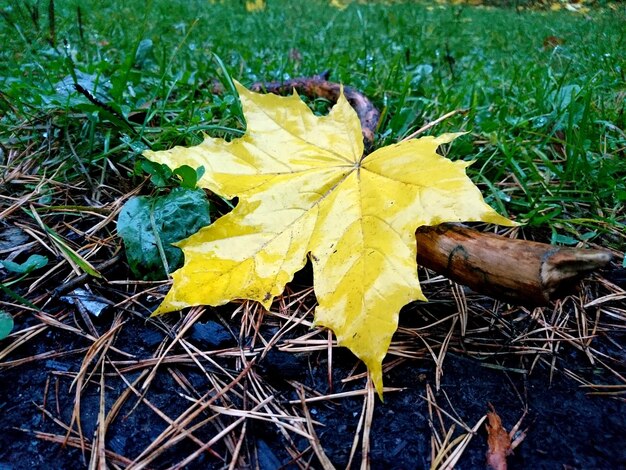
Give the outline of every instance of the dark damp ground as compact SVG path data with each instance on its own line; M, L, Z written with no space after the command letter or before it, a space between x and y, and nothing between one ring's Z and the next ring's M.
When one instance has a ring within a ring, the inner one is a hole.
M508 430L516 423L527 404L529 412L521 429L529 427L527 437L509 460L510 469L606 469L626 468L626 447L623 442L626 425L626 405L622 397L591 396L576 381L555 370L551 381L549 367L540 362L530 375L486 366L477 360L450 351L445 359L440 391L434 395L438 405L453 413L470 426L476 423L492 402ZM70 391L71 378L64 373L79 371L84 353L77 353L35 361L1 371L0 394L0 470L80 468L86 465L80 450L37 438L34 431L64 436L65 431L40 409L42 405L66 424L70 421L74 390ZM434 388L435 368L432 360L409 360L395 367L385 378L386 387L407 387L403 392L386 393L384 405L377 401L371 434L371 467L375 469L402 469L429 468L431 451L428 405L424 399L427 382ZM345 468L363 405L363 397L355 397L309 405L312 418L323 425L315 428L329 458L339 468ZM326 356L319 353L293 354L275 350L257 366L257 372L275 389L282 400L298 398L286 380L292 379L325 393L328 389ZM165 427L163 420L145 406L132 409L136 401L128 400L108 430L105 448L133 460ZM262 469L297 468L290 460L281 434L270 424L255 421L249 425L247 438L254 441L254 465ZM116 344L123 344L125 350L140 357L149 357L164 336L138 317L129 317ZM14 353L17 358L57 350L67 351L88 346L88 342L60 329L49 329ZM188 406L178 392L171 375L163 372L158 374L146 397L157 407L175 417ZM570 369L582 377L600 383L611 380L606 372L591 366L579 352L567 351L556 358L557 369ZM99 393L97 379L84 388L82 402L82 426L87 442L91 441L97 421ZM486 433L483 425L462 456L457 469L485 468ZM333 360L335 392L344 390L339 380L347 375L355 362L349 353L338 350ZM196 449L195 445L184 442L157 459L149 468L166 468ZM203 317L206 326L194 328L191 339L201 344L207 334L219 339L221 325ZM111 377L106 386L107 410L125 387L121 380ZM624 354L617 346L623 338L599 338L596 347L609 349L624 360ZM186 468L221 468L224 464L205 454ZM186 377L199 389L207 385L206 378L190 369ZM296 437L294 442L304 450L309 443ZM360 455L357 451L353 468L360 465ZM214 450L223 454L225 449L219 445ZM311 467L321 468L314 457ZM199 431L198 438L211 438ZM136 373L126 376L132 381Z

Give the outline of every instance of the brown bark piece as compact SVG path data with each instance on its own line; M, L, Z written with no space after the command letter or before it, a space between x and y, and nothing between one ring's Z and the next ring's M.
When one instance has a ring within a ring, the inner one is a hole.
M531 305L543 305L567 291L584 275L608 264L612 258L611 252L601 250L587 250L557 247L532 241L512 239L488 233L482 233L458 224L442 224L434 227L422 227L416 232L417 252L417 260L419 264L477 291L505 301Z

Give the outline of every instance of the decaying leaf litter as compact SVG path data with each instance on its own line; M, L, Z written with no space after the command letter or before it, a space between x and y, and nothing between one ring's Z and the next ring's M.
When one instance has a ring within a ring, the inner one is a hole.
M326 448L335 462L361 463L362 448L369 449L373 467L400 458L412 445L383 440L382 429L394 419L374 399L373 388L364 382L365 370L333 344L326 331L310 330L313 299L307 283L298 279L270 313L243 302L236 311L219 309L201 317L203 309L195 309L185 318L176 315L145 323L145 317L156 305L150 294L162 295L166 289L156 283L131 281L121 265L103 266L118 255L119 243L112 223L130 194L122 194L112 178L108 187L101 190L99 207L85 207L81 196L94 197L88 188L74 189L52 177L42 177L30 159L38 152L17 147L5 172L20 171L11 178L17 195L78 253L109 279L108 285L92 279L87 286L95 296L115 303L103 318L93 319L74 305L55 305L47 293L60 285L59 279L75 277L81 262L49 240L46 230L32 218L11 219L29 237L10 251L21 254L36 251L46 254L59 250L54 264L30 275L19 294L43 312L11 298L2 305L17 317L19 329L2 349L3 372L13 383L28 384L28 367L44 366L52 371L47 382L31 389L35 404L45 408L41 419L49 432L38 437L62 443L73 411L80 417L66 443L83 449L86 461L122 466L168 466L189 458L200 465L203 458L224 458L235 467L263 458L267 464L278 454L282 464L292 459L300 466L322 459L320 450ZM487 408L481 402L470 419L458 416L444 393L450 382L456 356L477 357L510 375L519 396L519 410L526 392L518 380L521 366L565 374L598 392L615 394L624 388L618 364L603 337L623 325L624 313L619 301L624 289L602 277L587 283L579 296L569 297L549 308L532 311L513 309L454 287L441 277L432 277L423 284L431 304L402 314L410 315L390 345L391 356L384 369L397 385L412 367L434 358L440 392L434 395L417 377L410 390L386 393L387 407L402 394L413 399L413 410L421 400L410 392L417 389L431 407L432 448L423 452L431 462L446 462L463 456L462 451L483 438L476 430ZM334 416L345 407L358 408L348 431L350 442L358 429L369 436L339 450L330 442L338 438L315 421L325 410L319 403L332 404ZM232 329L233 344L208 345L192 338L194 326L217 315ZM129 453L120 442L124 434L136 436L139 429L145 436L143 452ZM597 382L597 375L581 373L580 363L570 357L579 354L609 374ZM258 430L264 420L285 439L285 450L266 450L281 439ZM290 371L270 356L277 348L298 359ZM330 399L326 377L339 371L351 380L342 385L336 378ZM40 183L52 200L39 207L41 193L31 194ZM20 203L5 198L8 213L21 213ZM142 409L153 413L154 421L134 421ZM195 451L208 445L220 456L204 457ZM78 358L78 367L64 370L63 359ZM302 383L308 414L300 402L298 382ZM220 392L202 399L209 386ZM513 423L520 416L517 411L505 421ZM158 395L169 396L155 407ZM178 446L179 452L173 456L167 449ZM452 437L458 432L465 434L459 442ZM388 446L383 454L376 439ZM71 396L64 391L75 381ZM151 426L164 434L159 440ZM283 396L270 393L273 388L283 392ZM355 364L352 374L344 363ZM81 459L81 450L69 455ZM611 375L621 388L609 383ZM285 385L284 376L290 376L290 385ZM31 129L17 129L27 135ZM247 368L253 356L259 357Z

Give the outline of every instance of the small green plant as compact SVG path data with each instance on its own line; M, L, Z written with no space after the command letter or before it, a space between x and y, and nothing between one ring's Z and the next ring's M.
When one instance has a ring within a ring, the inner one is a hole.
M9 282L3 283L3 286L7 287L20 281L27 277L30 273L47 265L49 259L45 256L34 254L22 263L18 263L7 260L0 260L0 264L9 272L19 275L18 278Z
M172 171L166 166L142 159L140 167L151 175L151 180L162 193L154 196L133 197L124 205L119 215L117 228L119 236L123 239L130 269L136 277L148 280L158 280L167 278L172 271L182 266L182 251L172 244L184 239L210 223L210 206L203 189L195 189L204 172L204 168L195 169L185 166ZM173 185L178 185L167 194L163 191Z
M151 182L158 188L162 189L179 186L188 189L195 189L198 182L204 174L205 170L202 166L196 169L186 165L181 166L173 171L165 165L152 162L145 159L140 159L137 164L137 171L142 171L150 175Z
M14 324L12 316L7 313L3 311L0 311L0 340L6 338L11 332L13 328Z

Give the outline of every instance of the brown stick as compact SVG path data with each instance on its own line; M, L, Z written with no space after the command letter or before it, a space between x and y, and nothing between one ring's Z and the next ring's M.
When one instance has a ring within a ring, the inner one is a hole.
M476 291L502 300L529 305L543 305L566 292L580 277L605 266L612 260L612 254L604 250L590 250L556 247L551 245L523 240L517 240L477 231L461 225L443 224L433 227L422 227L415 233L418 247L417 263L460 283L466 285ZM335 103L339 97L341 88L339 84L327 81L328 73L313 77L292 79L281 82L254 83L250 88L255 91L264 91L283 95L296 90L307 97L323 97ZM353 88L343 86L344 94L356 111L361 123L366 148L372 148L380 114L368 98Z
M587 250L557 247L542 243L507 238L493 234L480 232L461 225L451 224L442 224L435 227L422 227L415 233L418 250L417 260L419 264L435 271L458 283L466 285L474 290L502 300L529 305L544 305L552 299L564 294L582 276L590 272L603 267L611 261L612 253L602 250Z

